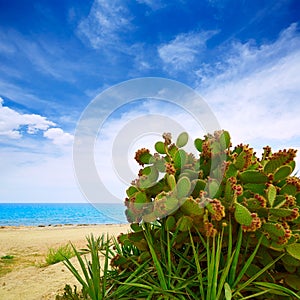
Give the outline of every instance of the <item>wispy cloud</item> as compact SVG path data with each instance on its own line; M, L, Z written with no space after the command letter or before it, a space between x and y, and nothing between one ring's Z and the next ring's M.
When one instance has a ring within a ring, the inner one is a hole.
M222 52L228 54L219 57L219 61L215 65L204 66L196 71L199 80L197 89L203 95L214 111L223 127L231 131L236 142L242 141L256 145L268 143L277 147L297 147L300 143L300 121L299 117L300 111L300 103L298 98L300 93L300 38L296 24L293 24L279 35L278 39L271 43L266 43L259 46L252 41L243 44L239 42L223 45Z
M163 44L158 47L158 53L167 70L172 73L172 72L180 70L185 70L187 67L192 65L196 60L202 59L204 50L206 49L206 43L211 37L217 33L217 31L204 31L200 32L195 32L183 33L178 35L171 41L167 43Z
M116 43L120 43L125 33L129 31L132 26L130 20L130 14L125 5L123 1L117 0L105 1L107 0L95 0L92 6L89 14L87 18L81 21L78 27L78 34L83 40L87 40L93 48L105 50L106 47L111 46L115 47L117 50Z
M159 0L137 0L138 3L144 4L151 8L153 10L154 10L160 9L166 6L167 4L163 2L165 1Z

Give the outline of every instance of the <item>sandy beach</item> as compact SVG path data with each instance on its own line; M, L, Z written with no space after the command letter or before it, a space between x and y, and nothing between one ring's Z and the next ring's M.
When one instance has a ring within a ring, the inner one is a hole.
M61 263L45 266L45 258L49 248L56 248L62 245L66 245L69 241L74 244L77 248L84 248L86 245L86 237L92 233L96 236L108 233L111 235L117 236L122 232L126 233L129 229L129 225L78 225L35 227L0 227L0 234L0 267L0 299L7 300L38 300L55 299L55 295L62 292L65 284L80 286L68 269ZM13 258L9 259L2 259L7 256ZM72 259L75 263L77 259Z

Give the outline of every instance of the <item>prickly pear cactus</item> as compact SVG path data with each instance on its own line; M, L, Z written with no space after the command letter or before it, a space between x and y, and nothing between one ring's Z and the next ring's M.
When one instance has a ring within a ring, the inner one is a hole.
M273 260L283 252L288 253L276 265L277 271L270 275L274 282L284 280L288 286L294 287L295 283L294 276L300 276L300 219L299 215L300 201L300 179L292 174L295 168L295 161L296 151L292 149L278 151L273 153L270 147L265 147L261 158L257 157L253 149L247 145L240 144L233 148L228 131L217 131L213 135L209 134L202 139L198 138L194 142L196 154L187 153L183 148L189 142L187 133L180 134L174 144L170 133L163 134L163 140L156 143L154 148L156 152L152 154L148 149L142 148L136 152L135 159L141 167L138 177L126 191L127 195L125 202L127 219L133 226L134 230L130 233L120 236L119 240L122 245L130 243L138 247L140 261L150 256L145 236L140 223L147 222L160 224L152 230L158 253L162 247L159 245L160 237L164 229L170 232L179 232L174 242L174 247L179 248L190 241L189 232L198 231L209 238L217 234L226 223L233 223L233 232L237 232L240 226L247 241L251 240L254 247L258 239L262 238L262 248L259 256L253 265L253 270L261 268L271 260ZM118 259L118 265L127 264L126 260ZM288 272L289 276L282 276L282 270ZM251 247L251 243L246 246Z

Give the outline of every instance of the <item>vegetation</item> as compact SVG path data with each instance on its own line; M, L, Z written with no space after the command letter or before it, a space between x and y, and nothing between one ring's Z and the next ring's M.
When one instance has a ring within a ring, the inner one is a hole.
M79 294L68 286L62 299L117 299L250 299L300 299L300 219L299 215L300 199L300 179L292 174L295 168L294 160L296 153L294 149L283 150L273 153L270 147L265 147L260 159L248 145L240 144L232 149L229 132L219 131L200 139L196 139L194 144L199 154L198 158L182 149L188 143L188 134L182 133L173 144L170 134L163 134L163 140L155 144L156 153L151 154L149 150L144 148L137 151L135 158L142 167L137 178L127 190L126 207L126 215L132 230L128 233L120 235L117 240L107 238L105 242L89 237L88 244L91 255L91 261L83 261L79 253L74 249L82 270L84 277L80 276L68 259L65 263L81 284L82 290ZM100 264L100 254L104 255L104 266Z
M14 258L14 256L12 255L5 255L0 258L3 260L9 260Z
M49 248L46 257L46 263L49 265L57 263L63 261L67 258L69 259L75 255L73 250L70 244L66 244L66 245L59 246L58 248Z

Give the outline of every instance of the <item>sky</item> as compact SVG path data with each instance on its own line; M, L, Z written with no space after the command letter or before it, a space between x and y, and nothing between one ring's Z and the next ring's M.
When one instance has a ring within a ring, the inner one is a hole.
M89 202L74 171L73 143L81 116L96 96L119 84L142 77L157 77L176 81L194 90L203 98L218 121L220 128L230 131L234 145L241 143L249 144L259 153L264 146L269 145L275 150L289 148L300 149L300 2L296 0L176 0L172 1L156 0L46 0L40 1L0 0L0 202ZM197 112L198 103L187 98L180 101L180 106L148 98L118 107L115 103L107 101L99 104L99 120L108 114L99 130L95 143L94 160L100 180L118 201L122 202L125 190L133 178L123 178L122 171L130 168L130 177L135 175L138 168L133 160L135 150L159 139L165 125L168 131L185 129L194 138L203 136L204 130L197 125L190 112ZM143 125L133 127L143 129L128 141L130 126L133 120ZM156 121L147 117L155 115L162 116L161 127L153 129L150 125ZM110 202L108 198L99 196L99 202ZM300 159L296 158L299 171Z

